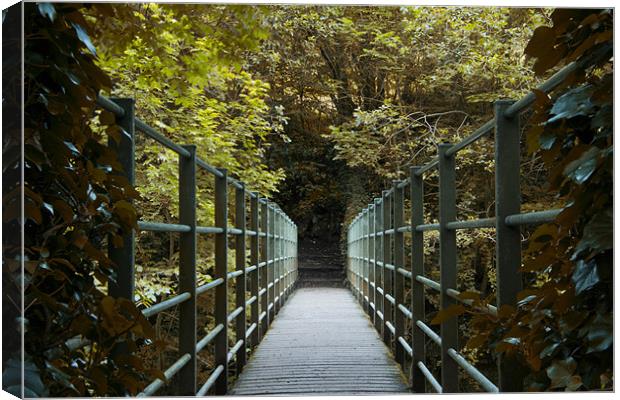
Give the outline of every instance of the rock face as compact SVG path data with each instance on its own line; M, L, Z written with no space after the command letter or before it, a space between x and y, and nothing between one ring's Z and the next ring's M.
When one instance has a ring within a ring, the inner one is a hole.
M344 263L344 258L340 251L339 245L338 241L329 242L310 239L305 239L300 241L298 249L298 255L299 259L298 264L299 272L298 287L343 287L345 282Z

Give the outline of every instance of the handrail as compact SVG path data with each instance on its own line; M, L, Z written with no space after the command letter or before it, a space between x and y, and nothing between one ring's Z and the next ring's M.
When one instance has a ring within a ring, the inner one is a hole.
M132 185L135 174L134 136L136 132L141 132L179 155L179 223L137 221L138 231L178 233L180 238L178 294L142 310L142 314L148 318L173 307L179 307L179 351L181 355L164 373L167 381L156 379L147 385L139 396L152 396L173 377L177 375L178 395L206 395L212 388L215 394L225 394L228 389L228 365L235 359L237 373L241 370L246 362L247 349L259 343L273 319L293 290L297 277L297 227L279 206L256 193L246 190L244 183L228 175L226 170L217 168L196 156L196 146L181 146L135 116L133 99L112 99L99 95L96 100L96 105L116 115L116 122L124 131L120 143L109 141L125 169L124 174ZM199 226L196 219L197 197L196 184L197 168L202 168L215 177L215 215L214 226ZM114 264L122 266L118 279L110 284L109 295L133 300L135 274L133 252L110 248L109 255ZM197 259L197 234L210 234L215 236L215 264L212 274L214 280L200 286L196 285ZM215 327L196 343L196 298L213 288ZM215 367L206 382L198 389L197 381L196 355L210 343L214 344ZM236 266L235 271L228 271L228 236L235 236ZM228 280L234 280L236 295L234 311L228 312ZM228 225L229 185L234 189L234 226ZM135 234L131 232L124 239L124 248L134 249ZM238 340L229 349L228 340L229 325ZM89 342L78 338L75 342L78 346ZM246 265L247 251L252 265ZM249 200L249 223L246 204ZM251 238L249 247L245 238Z
M375 327L388 346L393 346L396 361L405 367L405 357L409 357L416 368L411 368L410 379L415 392L425 392L425 379L439 392L458 392L458 370L459 366L487 391L521 391L522 383L517 372L501 359L498 368L498 387L458 353L458 326L456 318L444 318L441 323L441 337L425 323L425 294L430 288L440 294L439 311L460 303L477 311L497 316L499 306L516 304L517 293L521 290L521 240L519 227L553 222L563 212L563 208L521 213L519 196L520 146L520 120L515 117L534 103L536 90L549 94L577 69L590 65L603 55L602 51L589 58L569 64L516 102L501 100L496 102L494 116L456 144L443 143L438 145L438 154L423 165L411 167L408 175L403 181L395 181L356 215L348 226L347 239L347 275L351 290L368 313ZM491 133L495 132L495 211L493 216L475 219L456 220L456 154ZM458 230L493 228L495 232L495 257L497 269L497 304L486 304L464 297L457 289L457 257L456 234ZM424 185L425 173L436 169L439 176L438 223L424 223ZM439 234L439 282L425 276L424 253L424 233L436 230ZM441 348L441 384L435 379L425 365L426 336ZM407 221L403 220L406 194L411 202L411 218ZM411 235L410 252L405 252L405 234ZM407 289L411 294L411 304L406 306L404 294ZM405 319L411 320L414 324L409 333ZM405 267L405 253L409 253L410 267Z

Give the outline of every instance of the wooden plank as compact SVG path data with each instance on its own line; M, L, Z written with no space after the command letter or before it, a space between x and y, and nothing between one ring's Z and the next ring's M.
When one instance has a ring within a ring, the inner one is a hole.
M399 393L409 392L403 375L368 318L349 290L342 288L319 287L297 289L284 306L236 382L230 394L235 395L338 395L361 394Z

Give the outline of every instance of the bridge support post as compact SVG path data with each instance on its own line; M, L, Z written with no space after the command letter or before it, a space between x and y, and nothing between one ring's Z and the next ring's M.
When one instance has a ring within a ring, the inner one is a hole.
M384 316L383 339L387 346L391 349L391 344L393 336L390 327L393 327L393 309L389 297L393 297L393 271L387 266L392 264L392 241L393 235L385 232L393 228L392 223L392 198L389 191L383 191L383 224L382 228L383 232L383 280L383 305L382 307Z
M275 218L276 210L274 205L271 203L267 206L270 210L269 217L269 222L270 240L268 241L270 249L269 250L270 258L267 266L269 283L268 284L268 308L270 308L268 312L268 325L272 324L275 314L275 275L276 241Z
M261 257L260 278L261 291L265 290L260 296L261 314L258 318L262 317L260 325L260 338L264 337L268 328L268 317L269 313L268 304L269 300L268 291L268 262L270 258L269 237L270 233L269 224L269 209L266 198L260 199L261 205L261 234L263 234Z
M135 240L135 235L133 230L123 235L122 243L122 247L116 247L110 239L107 252L111 261L115 266L116 276L116 281L110 280L108 283L108 292L110 296L128 299L133 302L135 276L134 272L135 256L134 252ZM108 143L109 148L116 152L118 159L124 170L124 175L133 187L135 184L135 144L134 140L135 132L135 100L130 98L114 98L110 99L124 110L124 115L121 119L117 117L117 124L125 132L120 137L119 143L110 136Z
M250 282L250 288L251 296L255 296L256 300L251 304L251 323L256 325L256 326L250 337L251 346L256 346L260 341L259 330L259 314L260 298L258 294L259 292L259 274L260 268L258 267L259 261L259 201L259 196L257 192L253 192L250 202L250 229L256 233L256 234L250 237L250 254L251 264L256 266L256 269L250 272L249 276Z
M215 288L215 322L216 326L220 324L224 327L214 340L214 346L215 366L223 366L223 371L219 376L215 384L215 394L220 395L226 394L228 383L228 361L227 357L228 349L228 328L227 289L228 285L227 268L228 234L227 219L228 215L227 202L228 198L227 191L227 170L223 169L218 169L223 175L219 177L215 176L215 226L223 230L221 233L215 234L215 279L221 278L225 281Z
M375 198L374 201L374 246L374 306L374 319L375 327L381 336L382 332L383 319L379 316L381 312L380 302L382 306L382 299L379 298L379 293L378 289L381 284L381 274L378 263L379 259L382 255L381 244L378 234L381 230L381 217L382 213L381 208L381 198Z
M403 347L399 342L399 337L405 337L405 321L403 313L398 308L399 304L405 304L404 297L404 276L398 272L398 268L404 268L404 232L398 232L398 228L402 227L404 223L404 189L399 187L399 181L394 181L393 186L393 201L394 217L393 221L394 235L394 297L395 301L394 310L395 333L394 337L395 349L395 360L404 367L405 355Z
M424 223L424 198L423 177L417 174L421 167L415 166L410 169L410 178L411 224L411 270L412 274L411 285L412 335L412 345L413 353L411 371L412 388L414 392L421 393L425 393L426 379L419 368L419 363L425 364L425 343L426 339L425 334L420 327L415 324L417 320L425 321L425 288L423 284L417 281L416 276L424 276L424 251L423 232L416 231L415 227Z
M179 306L179 354L190 354L191 360L179 371L178 386L178 395L194 396L197 390L196 375L197 364L196 355L196 256L197 239L196 234L196 145L191 145L183 146L190 154L189 158L179 157L179 223L190 226L191 230L180 234L179 266L179 293L189 292L192 296Z
M367 253L367 259L368 291L368 314L374 323L375 311L371 305L371 302L376 308L375 291L375 268L374 261L375 257L374 253L375 245L375 240L374 231L375 227L374 222L374 204L368 204L368 213L367 217L368 229L367 231L368 237L366 255Z
M505 220L508 215L520 213L521 194L520 187L520 131L519 116L507 117L504 111L514 102L510 100L500 100L495 103L495 163L496 251L497 285L497 306L508 305L516 305L517 293L522 290L522 277L520 272L521 262L521 237L519 227L510 227L505 224ZM519 370L517 361L504 354L498 358L499 388L501 392L515 392L523 390L523 371Z
M447 223L454 221L456 217L456 211L455 168L454 155L448 156L445 152L453 145L445 143L441 143L438 148L439 170L439 214L440 236L440 277L441 293L440 306L442 311L456 303L447 293L448 288L456 289L457 281L456 237L456 231L447 228ZM447 352L451 348L458 351L458 318L453 317L445 320L441 323L441 336L442 340L441 353L441 376L443 393L458 393L458 365Z
M241 275L237 276L236 281L236 308L242 307L241 313L236 317L235 324L236 341L243 340L243 343L237 351L236 356L236 373L239 374L243 368L246 362L246 349L247 345L246 332L246 275L245 271L246 263L246 217L245 186L241 183L241 188L237 187L235 191L235 222L236 228L241 230L241 233L235 237L235 254L236 270L241 271Z
M370 299L369 288L369 261L368 263L369 256L368 252L369 238L369 208L365 208L363 212L363 222L362 231L363 239L361 242L361 255L363 259L361 260L362 276L362 296L363 300L362 304L364 309L367 310L370 308L369 303Z

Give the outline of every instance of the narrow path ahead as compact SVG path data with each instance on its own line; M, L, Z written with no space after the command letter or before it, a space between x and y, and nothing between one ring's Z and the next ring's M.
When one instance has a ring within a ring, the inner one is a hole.
M328 395L398 393L406 393L407 389L400 370L376 332L349 290L342 288L319 287L297 289L276 317L271 327L243 371L230 394L235 395L301 395L305 394Z

